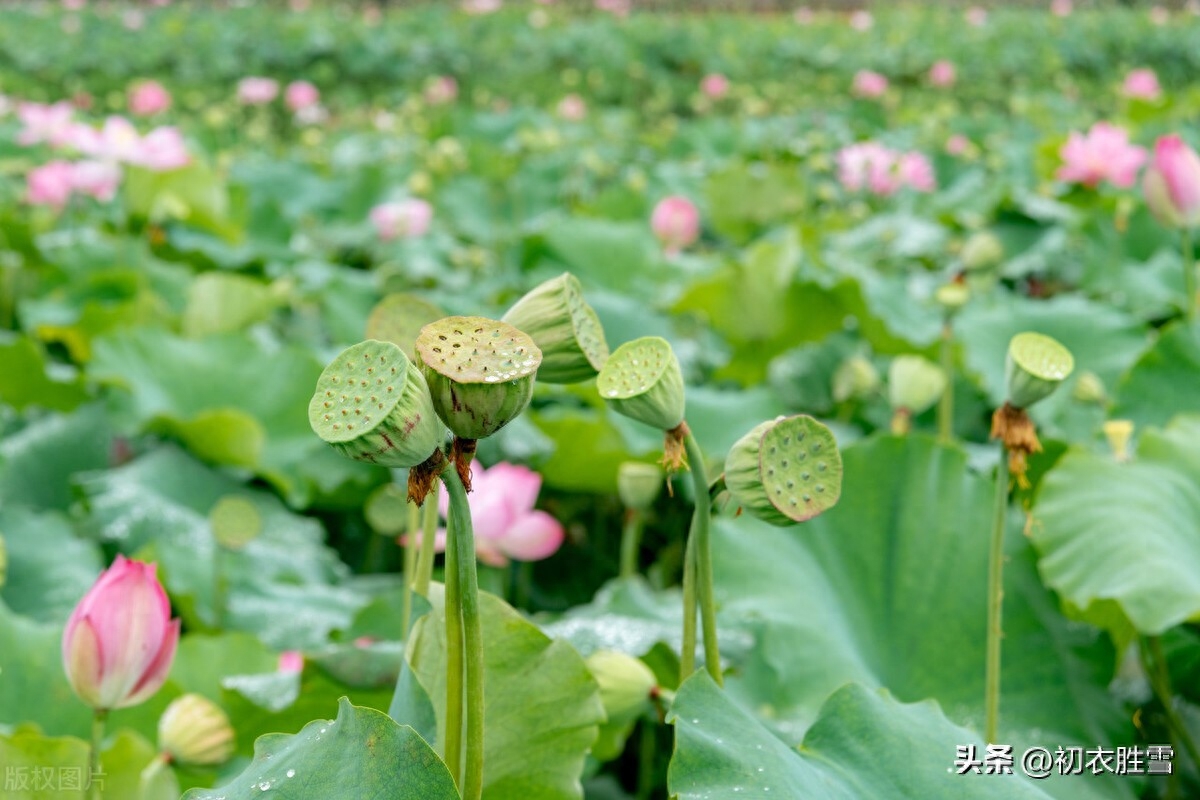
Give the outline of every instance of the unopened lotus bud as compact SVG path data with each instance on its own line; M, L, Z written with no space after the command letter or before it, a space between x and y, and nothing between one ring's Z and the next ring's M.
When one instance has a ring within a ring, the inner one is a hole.
M861 355L854 355L842 362L834 373L832 385L833 400L840 403L853 398L859 398L869 395L877 389L880 382L880 377L877 369L869 359Z
M599 685L601 701L610 724L624 722L635 718L650 705L657 683L654 673L641 660L617 651L602 650L594 653L586 659L587 666Z
M939 287L936 291L934 297L937 302L948 311L955 311L963 307L970 300L970 291L965 283L952 282Z
M1074 399L1082 403L1097 404L1102 404L1108 399L1104 384L1096 374L1090 371L1084 371L1079 374L1072 392Z
M597 387L601 396L612 409L623 415L665 432L663 465L671 472L685 465L684 444L688 429L684 423L685 399L682 371L670 344L662 337L643 337L623 344L612 353L597 377Z
M664 482L664 474L661 468L652 464L628 461L619 465L617 479L618 493L622 502L626 508L644 512L649 510L660 493Z
M1129 447L1134 430L1134 423L1129 420L1108 420L1103 425L1103 431L1115 459L1119 462L1126 462L1130 460Z
M542 361L537 372L537 378L548 383L574 383L594 378L608 358L609 352L603 329L595 312L583 297L579 281L568 272L539 285L525 295L504 315L503 320L529 335L542 353Z
M914 355L902 355L894 358L889 368L888 383L888 391L889 401L893 409L905 411L912 415L919 415L933 405L946 389L947 379L944 371L937 365L922 357Z
M168 705L158 723L158 746L175 762L191 765L204 766L218 765L228 760L235 750L234 730L226 713L209 699L197 694L186 694L177 698Z
M960 255L965 268L969 270L977 270L995 266L1004 258L1004 248L999 239L992 233L988 231L981 231L972 234L964 244Z
M377 487L368 497L364 506L364 515L369 526L378 534L388 536L395 536L407 529L409 522L409 505L404 491L394 483L388 482Z
M318 436L348 457L387 467L412 467L427 461L443 440L444 432L435 412L428 388L420 370L411 364L401 348L394 343L368 340L344 350L322 372L309 407L309 422Z
M835 438L829 429L808 415L796 415L761 423L735 443L727 456L725 468L726 485L733 498L744 510L769 523L782 526L811 519L835 505L840 495L842 479L842 462Z
M1016 408L1025 409L1048 396L1070 375L1074 367L1074 359L1069 350L1053 338L1034 332L1024 332L1014 336L1009 345L1006 363L1006 378L1008 402Z
M234 495L230 495L222 498L214 505L209 514L210 527L217 543L222 547L232 550L240 550L260 535L262 527L261 517L256 506L246 498Z
M415 342L423 326L444 317L445 313L434 304L414 295L403 293L394 293L386 296L373 308L367 320L365 334L368 339L391 342L400 346L410 360L415 360Z

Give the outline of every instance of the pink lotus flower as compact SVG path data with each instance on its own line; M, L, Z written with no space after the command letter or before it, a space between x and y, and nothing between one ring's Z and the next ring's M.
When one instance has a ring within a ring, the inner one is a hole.
M473 15L480 15L492 13L498 11L502 6L502 0L463 0L461 7L465 13Z
M49 162L30 171L26 177L26 190L25 201L33 205L42 205L60 209L70 200L74 184L74 166L68 162L59 160Z
M1200 225L1200 157L1177 135L1162 136L1156 141L1152 160L1143 178L1143 189L1150 210L1164 224L1173 227L1188 228Z
M970 149L971 145L970 140L962 134L954 134L948 138L945 146L945 150L948 154L956 156L963 155Z
M424 95L425 101L431 105L442 105L454 102L458 95L458 84L455 78L448 76L436 76L426 84Z
M304 657L301 651L295 650L288 650L281 653L278 658L277 671L285 673L302 673L304 665Z
M237 98L243 105L263 105L271 102L277 97L279 90L279 85L277 81L271 78L251 76L242 79L237 85Z
M63 662L68 679L75 693L91 707L102 710L118 709L138 704L152 696L164 683L174 656L180 633L180 620L170 618L170 605L165 592L156 577L154 565L126 559L119 555L113 565L100 576L69 617L62 640Z
M988 17L988 12L984 7L974 6L967 9L964 16L967 23L974 27L981 27L986 24Z
M729 87L729 81L724 75L717 73L707 74L702 80L700 87L703 94L712 100L720 100L728 93Z
M852 90L855 95L866 98L876 98L885 94L889 85L888 79L882 74L868 70L861 70L854 75Z
M947 60L938 60L931 67L928 74L928 79L933 86L945 88L953 86L956 81L956 70L953 64Z
M122 177L121 167L113 163L101 161L82 161L74 164L72 174L72 190L91 197L102 202L109 202L114 198Z
M556 110L557 115L561 118L567 121L576 122L583 120L587 114L587 106L585 101L577 94L571 93L562 98L558 104Z
M288 108L294 112L317 105L320 99L320 93L316 86L307 81L294 81L285 88L285 102Z
M22 103L18 106L17 115L23 126L16 136L17 143L23 146L29 146L45 142L56 148L67 143L75 123L73 122L74 107L66 101L60 101L53 104Z
M565 537L563 526L548 513L534 508L542 483L542 477L530 468L501 461L486 470L475 463L472 473L472 492L468 497L475 537L477 554L481 562L494 566L505 566L509 560L536 561L551 557L561 546ZM444 516L448 511L448 497L442 493L439 506ZM445 549L444 531L437 546L439 552Z
M130 112L136 116L151 116L167 110L171 104L171 95L159 82L151 80L137 82L130 90L128 103Z
M1051 13L1058 17L1063 18L1069 16L1073 10L1073 5L1072 0L1052 0L1050 7Z
M188 165L191 160L181 133L178 128L167 126L154 129L141 140L140 150L129 163L157 172L168 171L181 168Z
M676 195L664 198L653 209L650 222L652 231L662 244L667 255L674 255L697 240L700 232L700 222L699 211L688 198Z
M1152 101L1156 101L1161 97L1162 91L1156 74L1152 69L1141 68L1132 70L1126 77L1122 89L1124 95L1131 98Z
M901 184L919 192L933 192L936 188L936 178L932 166L926 157L918 152L908 152L901 155L897 163L897 176Z
M379 237L385 241L400 238L413 238L422 236L428 231L433 215L432 205L425 201L414 197L400 201L388 202L375 206L370 213L370 220L375 227Z
M849 24L851 28L860 32L868 30L873 27L874 21L872 14L869 11L860 9L853 12L849 18Z
M905 187L922 192L933 191L936 187L936 179L931 165L924 155L917 152L900 153L876 142L864 142L844 147L837 155L840 182L848 191L859 191L865 188L872 193L881 196L888 196Z
M1128 188L1134 184L1138 170L1147 158L1144 148L1129 144L1127 133L1122 129L1104 122L1097 122L1086 136L1073 131L1059 152L1064 162L1056 174L1057 179L1082 184L1093 189L1101 180L1107 180L1120 188Z

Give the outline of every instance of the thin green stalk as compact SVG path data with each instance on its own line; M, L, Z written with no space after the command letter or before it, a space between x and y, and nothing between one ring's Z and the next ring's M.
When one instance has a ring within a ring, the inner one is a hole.
M1174 707L1168 667L1159 635L1139 638L1139 648L1144 668L1154 693L1162 707L1170 728L1177 739L1187 751L1194 764L1200 768L1200 751L1185 724Z
M406 638L411 623L412 601L412 595L415 590L415 577L421 520L420 515L420 507L410 501L407 506L407 538L405 543L403 563L403 577L405 589L402 604L402 638Z
M1195 268L1192 247L1192 232L1190 228L1184 228L1182 232L1182 252L1184 275L1184 287L1186 295L1185 309L1186 317L1189 321L1196 319L1197 303Z
M683 604L683 638L680 656L680 683L695 671L695 657L697 633L696 622L697 615L696 568L696 537L689 531L684 553L682 584ZM696 523L693 518L692 528Z
M96 780L101 774L101 767L100 756L108 711L104 709L95 709L93 717L91 744L89 758L89 786L91 800L101 800L103 795L102 784Z
M640 725L639 769L637 783L637 800L650 800L655 787L655 760L657 756L657 727L650 720L643 718Z
M455 589L460 592L461 627L465 640L466 712L466 768L462 784L462 800L481 800L483 784L484 706L484 672L483 641L472 521L466 492L456 471L452 466L443 471L441 477L447 488L450 502L448 522L452 544L448 543L447 554L454 550L458 578ZM450 603L448 598L446 611L449 616ZM447 583L449 596L449 564Z
M464 654L462 604L456 530L448 524L447 542L445 554L444 585L445 628L447 647L447 690L445 750L445 760L457 787L462 788L461 760L464 714L464 699L463 694L465 665Z
M386 563L385 537L372 530L368 534L368 540L364 552L362 567L363 573L377 573L384 572Z
M951 317L947 315L943 323L940 354L941 358L941 366L946 379L946 386L940 398L938 408L938 420L939 440L944 443L950 443L953 439L954 387L953 338L953 329Z
M213 603L214 625L218 630L223 629L226 613L226 590L223 566L224 554L224 547L214 539L213 544L212 568L213 584Z
M695 503L691 535L696 538L696 580L706 665L710 674L718 686L723 685L720 654L717 634L711 549L711 504L709 500L709 484L702 451L694 437L689 431L684 441L694 485Z
M985 743L997 743L997 737L1000 683L1003 588L1003 561L1005 532L1007 517L1009 484L1007 447L1001 442L996 484L989 558L987 647L986 652L985 709Z
M437 524L438 520L439 484L435 483L421 508L423 516L423 528L416 572L413 583L416 593L427 596L432 577L435 556Z
M641 512L631 508L626 511L622 534L620 558L620 577L625 578L630 578L638 572L638 560L644 524L644 518Z

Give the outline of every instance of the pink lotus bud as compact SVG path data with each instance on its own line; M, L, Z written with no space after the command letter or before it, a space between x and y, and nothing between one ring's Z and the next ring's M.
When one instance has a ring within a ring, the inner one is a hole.
M699 212L694 204L683 196L667 196L656 205L651 215L651 229L663 245L667 254L672 255L695 242L699 236L700 228Z
M568 121L575 122L583 120L587 114L587 106L585 101L577 94L571 93L562 98L557 107L556 111L559 117Z
M1194 227L1200 224L1200 157L1177 135L1168 135L1158 139L1155 145L1153 158L1143 178L1143 188L1147 203L1153 214L1166 225L1173 227Z
M898 178L901 184L919 192L933 192L936 188L936 178L931 164L923 154L914 151L902 154L899 158L897 165Z
M945 146L945 150L948 154L956 156L963 155L970 149L971 145L970 140L962 134L954 134L948 138Z
M95 709L112 710L139 704L154 694L164 684L174 656L180 633L180 620L170 618L170 606L166 593L156 578L154 565L126 559L119 555L113 565L100 576L69 617L63 636L63 662L68 679L77 696Z
M1161 88L1156 74L1153 70L1146 68L1132 70L1128 75L1123 83L1122 91L1125 96L1136 99L1155 101L1161 96Z
M1128 188L1135 183L1138 171L1146 158L1146 152L1143 148L1129 144L1127 132L1120 128L1104 122L1097 122L1085 136L1073 131L1059 152L1064 162L1056 174L1057 179L1084 184L1093 189L1101 180L1107 180L1120 188Z
M287 85L285 92L285 102L289 109L294 112L316 105L320 99L320 93L316 86L307 81L295 81Z
M956 70L952 62L946 60L939 60L932 65L929 71L928 76L930 83L934 86L943 88L953 86L956 80Z
M128 103L130 112L136 116L151 116L167 110L171 104L171 95L158 81L148 80L137 83L130 89Z
M967 9L964 16L967 23L974 27L981 27L986 24L988 17L988 12L984 7L974 6Z
M250 76L242 79L239 83L237 89L238 100L245 105L261 105L269 103L277 97L279 90L279 83L275 80L270 78Z
M855 95L866 98L876 98L885 94L889 85L888 79L882 74L868 70L861 70L854 75L852 90Z
M716 73L705 75L701 82L701 90L704 95L713 100L720 100L727 94L729 87L729 81L724 75Z
M289 650L283 652L279 655L277 668L279 672L288 673L299 673L303 671L304 663L304 656L299 650Z
M74 165L65 161L52 161L30 171L26 178L27 187L25 201L34 205L43 205L61 209L69 201L74 185Z
M432 206L426 201L415 198L410 198L405 200L381 204L374 207L370 213L370 220L375 227L379 237L385 241L400 238L413 238L422 236L426 233L431 223L433 212Z

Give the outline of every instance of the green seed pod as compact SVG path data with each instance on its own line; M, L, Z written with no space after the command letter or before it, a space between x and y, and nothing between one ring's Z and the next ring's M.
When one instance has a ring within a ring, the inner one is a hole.
M935 291L934 298L942 307L951 312L956 311L964 306L970 300L970 289L963 283L952 282L942 285Z
M1103 382L1094 372L1084 371L1079 374L1071 395L1079 402L1091 404L1104 404L1107 400L1107 393Z
M652 427L667 431L677 428L684 420L685 404L684 387L681 368L669 343L661 337L643 337L623 344L611 354L598 376L597 385L600 394L615 411Z
M218 500L209 513L209 522L214 538L220 546L232 550L240 550L260 535L262 524L261 517L255 505L245 498L235 495L228 495Z
M1006 378L1008 401L1014 408L1025 409L1048 396L1073 372L1074 360L1069 350L1053 338L1034 332L1018 333L1010 342L1006 362Z
M366 338L398 344L410 360L415 360L415 342L423 326L444 317L445 313L435 305L417 296L404 293L392 293L383 298L372 310L367 321L365 333Z
M619 464L617 481L619 497L626 508L644 512L650 508L660 493L664 482L664 471L659 467L649 463L628 461Z
M834 373L832 385L833 400L839 403L854 398L858 398L871 394L878 387L880 380L878 370L869 359L861 355L854 355L842 362Z
M198 694L184 694L170 703L158 722L158 739L160 749L168 755L172 761L190 765L205 766L218 765L228 760L235 750L234 730L226 713L213 702Z
M726 486L737 503L744 509L760 519L780 527L810 519L834 506L840 495L842 479L842 462L833 433L809 415L776 418L758 425L734 444L726 460L725 471Z
M537 371L537 379L549 383L574 383L594 378L610 355L602 326L595 312L583 297L579 281L568 272L545 282L526 293L504 316L503 320L528 334L542 352L542 362Z
M416 352L429 386L434 408L456 437L473 440L489 436L517 417L528 406L542 354L529 336L508 323L480 317L453 316L424 326L416 342Z
M1004 250L1003 245L995 235L989 231L981 231L975 233L967 240L962 249L961 254L963 265L967 270L976 270L991 267L999 263L1004 258Z
M444 439L444 431L436 416L428 388L420 370L411 364L400 347L394 343L368 340L345 349L323 371L309 406L309 421L315 433L347 457L389 467L412 467L425 462Z
M912 355L902 355L894 358L889 368L889 401L893 409L906 411L913 415L921 414L936 402L946 388L946 375L942 369L923 357Z
M650 706L652 693L657 685L655 675L644 662L637 658L615 651L601 650L594 653L586 659L587 666L599 685L601 702L608 716L608 723L621 723L634 718Z

